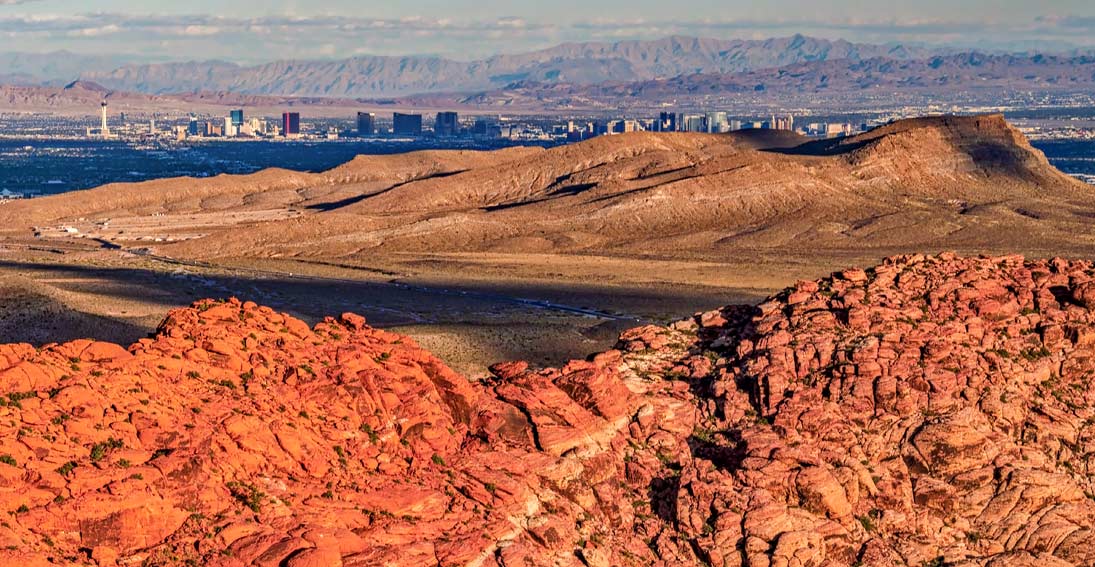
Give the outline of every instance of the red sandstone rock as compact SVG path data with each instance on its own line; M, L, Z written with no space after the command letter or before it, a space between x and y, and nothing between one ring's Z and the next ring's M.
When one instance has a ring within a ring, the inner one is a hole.
M314 327L251 303L205 301L169 314L156 337L122 348L89 340L44 347L0 345L0 454L1 564L416 565L772 565L1095 565L1095 483L1089 469L1095 443L1088 427L1095 419L1095 316L1088 309L1095 269L1087 262L1025 261L1017 257L971 259L948 255L895 257L870 270L849 270L819 282L803 282L757 307L739 306L708 312L669 327L648 326L624 332L617 349L555 369L534 369L522 362L495 365L491 379L472 384L402 336L371 328L351 313Z

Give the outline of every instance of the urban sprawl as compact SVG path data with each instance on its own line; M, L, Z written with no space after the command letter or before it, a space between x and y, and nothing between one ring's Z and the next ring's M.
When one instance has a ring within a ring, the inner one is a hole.
M86 135L93 138L172 137L179 140L210 138L259 139L338 139L345 136L414 138L425 137L449 138L470 137L485 139L570 142L598 136L643 131L721 133L746 129L769 129L795 131L808 136L842 136L865 130L870 126L866 123L859 124L818 122L797 125L793 116L772 116L757 120L730 117L726 112L683 113L662 111L656 118L568 120L551 123L497 116L477 116L464 120L455 112L439 112L427 123L423 114L395 112L390 119L380 119L374 112L359 112L348 130L335 125L317 126L303 123L299 112L286 112L278 119L245 116L244 109L231 110L224 118L202 119L192 114L182 124L158 125L154 117L145 124L128 123L123 112L117 120L122 125L111 126L106 102L101 105L100 125L86 129Z

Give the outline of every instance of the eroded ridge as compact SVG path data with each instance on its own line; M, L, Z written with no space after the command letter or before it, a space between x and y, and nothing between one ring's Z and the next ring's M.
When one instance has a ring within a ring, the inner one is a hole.
M894 257L869 270L853 269L790 288L758 306L732 306L665 327L647 326L624 332L616 349L556 368L534 369L522 361L497 364L488 379L472 383L402 336L369 327L351 314L312 327L252 303L204 301L171 313L155 336L129 347L84 341L40 348L13 344L0 348L0 386L6 394L0 413L0 511L0 561L29 564L390 565L573 566L658 565L1089 565L1095 563L1095 493L1089 468L1093 396L1088 380L1095 368L1095 268L1088 262L942 256Z

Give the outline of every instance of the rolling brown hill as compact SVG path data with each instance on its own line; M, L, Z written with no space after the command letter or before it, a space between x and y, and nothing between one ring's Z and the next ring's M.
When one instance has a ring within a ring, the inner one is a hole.
M721 261L731 257L877 257L906 251L949 249L1087 255L1094 249L1092 188L1058 171L999 115L967 117L936 117L899 121L847 139L795 142L792 136L751 131L726 135L643 133L603 137L554 149L519 148L493 152L433 151L391 156L363 156L325 173L309 174L270 170L247 176L222 176L209 180L175 179L114 186L6 205L0 212L7 235L27 235L30 228L72 224L87 234L125 246L148 245L170 256L196 259L267 258L333 259L370 265L398 255L450 254L559 255ZM94 224L109 219L109 229Z

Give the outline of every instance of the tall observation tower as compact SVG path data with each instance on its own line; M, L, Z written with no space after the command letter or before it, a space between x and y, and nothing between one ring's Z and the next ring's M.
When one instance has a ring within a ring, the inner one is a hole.
M101 102L101 134L104 138L109 136L109 131L107 123L107 107L108 105L106 101Z

